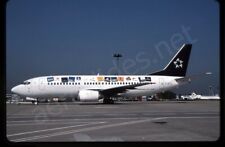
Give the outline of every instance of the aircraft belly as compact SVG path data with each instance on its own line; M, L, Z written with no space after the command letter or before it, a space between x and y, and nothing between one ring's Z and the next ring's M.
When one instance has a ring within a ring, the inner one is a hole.
M70 97L74 98L72 97L77 97L78 94L78 90L73 88L66 88L60 87L62 88L46 88L45 90L36 92L33 92L32 96L35 97L41 98L52 97L70 98Z
M121 96L130 97L145 96L152 95L153 91L144 89L137 89L139 90L135 89L137 90L129 90L125 93L121 94Z

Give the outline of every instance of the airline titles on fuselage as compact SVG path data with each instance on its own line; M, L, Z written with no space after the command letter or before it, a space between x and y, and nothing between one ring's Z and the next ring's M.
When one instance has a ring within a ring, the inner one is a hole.
M84 77L64 76L61 77L57 76L51 76L47 78L48 85L80 85L82 80L84 86L85 85L131 85L139 83L143 81L147 81L151 82L151 78L150 76L144 77L139 77L121 76L93 76L88 78L88 79Z

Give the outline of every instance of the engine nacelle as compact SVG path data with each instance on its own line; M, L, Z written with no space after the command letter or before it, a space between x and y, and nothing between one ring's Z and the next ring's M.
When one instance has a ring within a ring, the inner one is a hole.
M100 97L100 95L98 91L88 90L83 90L79 91L78 97L80 101L98 101L98 100Z
M29 101L37 101L37 98L27 97L26 96L26 100Z

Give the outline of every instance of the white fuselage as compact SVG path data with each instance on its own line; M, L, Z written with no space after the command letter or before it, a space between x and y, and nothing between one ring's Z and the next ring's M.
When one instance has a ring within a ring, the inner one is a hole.
M149 82L150 84L135 87L135 89L127 89L126 92L118 93L117 96L131 97L142 96L149 96L158 92L167 90L176 87L178 84L175 79L181 78L183 77L166 76L144 75L60 75L56 76L46 76L33 78L25 81L26 82L17 86L12 89L13 92L25 97L44 98L55 98L53 97L62 98L76 98L81 90L92 90L96 91L118 87L124 87L122 86L137 84L143 82Z

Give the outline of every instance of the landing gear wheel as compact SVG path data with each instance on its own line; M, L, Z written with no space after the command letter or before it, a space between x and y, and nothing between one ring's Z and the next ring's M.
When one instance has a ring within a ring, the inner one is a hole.
M114 104L114 101L111 99L103 99L103 103L106 104Z
M114 104L114 100L110 99L110 104Z

